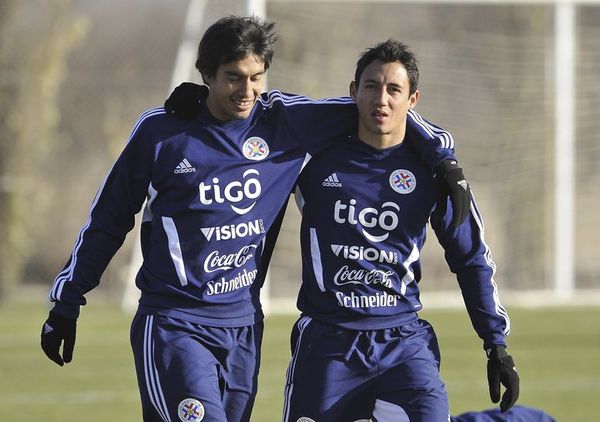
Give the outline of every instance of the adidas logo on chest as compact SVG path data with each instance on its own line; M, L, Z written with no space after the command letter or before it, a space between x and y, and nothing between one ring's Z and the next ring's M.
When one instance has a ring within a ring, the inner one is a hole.
M187 173L196 172L196 168L192 166L186 158L184 158L177 166L174 171L174 175L175 174Z
M337 188L342 187L342 184L339 180L336 173L333 173L322 181L322 186L327 187L335 187Z

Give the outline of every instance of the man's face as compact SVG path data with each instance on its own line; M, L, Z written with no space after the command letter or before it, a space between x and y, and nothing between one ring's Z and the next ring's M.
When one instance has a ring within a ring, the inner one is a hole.
M357 105L359 113L359 137L364 141L378 143L382 141L396 143L402 142L405 133L407 112L416 105L419 95L418 90L410 96L410 84L406 70L402 64L398 62L384 63L377 60L369 64L363 72L358 87L354 81L350 88L350 93Z
M244 119L248 117L263 88L265 70L263 62L254 55L249 55L241 60L220 65L214 77L207 78L210 90L206 103L209 110L214 117L222 121L227 121L233 119Z

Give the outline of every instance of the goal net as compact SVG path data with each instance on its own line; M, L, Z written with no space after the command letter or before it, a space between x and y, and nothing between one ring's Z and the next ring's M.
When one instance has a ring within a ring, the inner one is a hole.
M551 3L466 4L447 2L418 4L403 2L360 2L268 1L267 18L276 22L280 33L279 48L269 76L269 86L317 97L345 94L352 79L357 57L364 49L388 38L405 41L420 58L421 98L416 111L454 134L456 151L473 189L486 225L486 238L498 267L496 277L503 297L521 298L520 303L539 304L547 301L576 303L576 298L598 300L587 291L600 289L600 250L595 242L600 234L599 192L600 172L600 147L596 137L600 127L597 111L600 104L600 4L575 7L575 103L574 250L575 297L556 297L555 214L555 180L565 168L555 165L555 100L562 101L564 92L555 92L555 69L571 64L555 62L555 6ZM299 215L295 209L289 209L271 270L270 296L275 309L277 303L287 304L296 292L300 280L298 231ZM423 275L421 286L426 292L424 300L442 291L441 303L449 303L447 292L458 292L454 276L448 270L434 234L430 233L423 256Z

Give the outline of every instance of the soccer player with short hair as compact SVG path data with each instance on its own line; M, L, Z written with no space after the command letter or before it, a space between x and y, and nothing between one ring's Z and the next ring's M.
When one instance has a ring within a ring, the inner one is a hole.
M350 91L359 111L358 132L342 138L312 158L299 176L295 198L301 211L302 281L297 302L301 314L292 331L292 358L288 369L283 421L342 422L371 419L375 421L449 421L449 406L446 390L439 373L440 355L434 328L417 314L422 308L418 283L421 278L420 252L425 241L426 225L431 224L441 245L451 271L456 274L469 315L488 355L488 379L492 401L500 401L500 383L507 387L499 407L506 412L517 400L519 383L512 359L506 352L505 336L509 333L509 318L499 299L494 276L495 266L484 238L483 221L473 198L467 220L457 228L452 224L453 212L440 188L439 175L422 163L413 147L415 143L406 127L420 96L416 59L404 44L390 39L368 50L360 57Z
M200 41L196 66L210 90L191 120L182 119L159 108L147 111L137 120L126 146L94 198L88 220L80 232L67 264L55 279L49 295L54 305L42 329L41 346L49 358L60 365L71 362L80 307L86 303L85 294L99 284L103 271L134 225L134 216L146 202L140 227L143 262L135 280L142 296L130 330L144 421L248 421L256 393L263 325L259 295L274 244L267 240L267 232L275 236L283 209L308 154L356 128L356 107L350 98L315 100L274 91L262 94L263 78L272 60L275 39L274 24L255 19L230 16L219 20L208 29ZM423 160L433 167L454 157L447 133L431 126L415 115L410 125ZM446 174L456 200L464 190L455 183L463 175L454 165Z

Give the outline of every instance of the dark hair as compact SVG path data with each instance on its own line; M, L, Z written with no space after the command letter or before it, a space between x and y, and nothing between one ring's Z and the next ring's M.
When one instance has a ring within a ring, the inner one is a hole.
M376 59L384 63L399 62L405 67L408 77L410 85L409 95L411 95L417 90L418 84L419 74L416 56L411 52L405 44L388 38L387 41L379 43L374 47L368 49L362 54L357 62L354 81L358 87L360 79L366 67Z
M274 44L278 38L274 30L275 24L265 22L254 16L246 17L229 16L220 19L208 28L204 34L199 44L197 60L195 65L201 74L205 83L207 77L214 77L220 65L240 60L252 53L264 62L265 70L269 69L274 53Z

